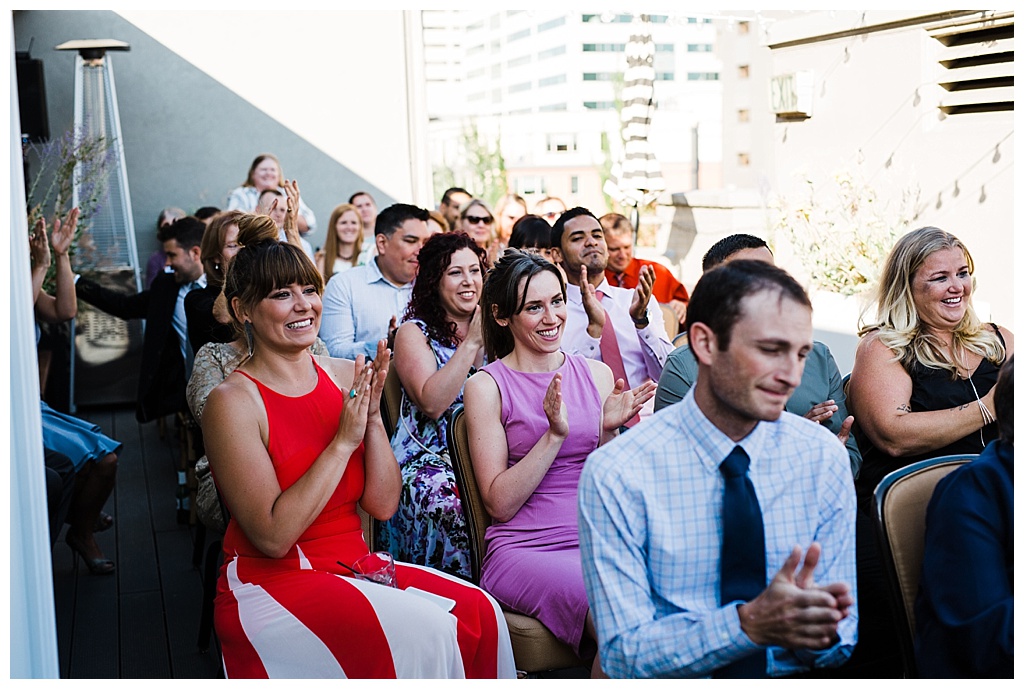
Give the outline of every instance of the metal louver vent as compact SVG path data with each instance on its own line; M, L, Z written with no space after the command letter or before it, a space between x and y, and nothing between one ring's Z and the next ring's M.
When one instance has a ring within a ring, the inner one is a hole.
M940 44L938 63L940 67L938 82L945 92L938 107L947 115L1014 110L1014 51L1013 47L1014 17L1013 12L989 12L983 16L930 26L927 33Z

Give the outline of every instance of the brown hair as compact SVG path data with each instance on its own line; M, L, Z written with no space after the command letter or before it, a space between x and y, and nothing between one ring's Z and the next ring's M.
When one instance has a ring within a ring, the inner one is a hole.
M268 153L262 153L255 158L248 171L247 179L242 186L247 187L252 187L256 185L253 181L253 177L255 170L264 160L269 159L273 160L276 164L278 172L278 185L283 184L284 177L282 168L279 160L274 154Z
M561 273L554 264L541 257L515 249L507 249L486 277L480 302L485 349L489 361L494 361L507 355L513 351L515 343L510 329L497 323L495 318L510 318L523 310L530 282L538 274L548 271L557 277L564 299L566 288ZM520 294L520 282L523 287Z
M221 264L228 226L238 225L238 221L245 213L239 210L231 210L219 213L213 217L205 231L200 245L202 261L209 285L220 287L223 284L227 266Z
M344 203L335 207L330 216L324 248L324 279L329 280L334 271L334 263L338 258L337 253L339 242L336 229L336 224L343 214L350 211L355 213L359 227L353 248L353 252L350 261L353 267L357 265L358 260L364 239L364 228L362 218L355 206L350 203Z
M268 216L245 214L239 220L239 242L242 247L232 261L223 288L230 312L235 321L240 324L233 302L236 297L246 310L251 310L274 290L291 284L310 285L315 287L318 295L322 295L324 283L320 272L301 248L279 241L276 226ZM273 236L268 235L270 225L274 225Z

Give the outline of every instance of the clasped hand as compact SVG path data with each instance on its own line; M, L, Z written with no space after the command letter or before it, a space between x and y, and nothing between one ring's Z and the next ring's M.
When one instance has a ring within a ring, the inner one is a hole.
M801 559L801 548L797 545L764 591L748 603L739 606L738 612L742 629L753 642L765 646L777 646L789 649L823 650L835 644L838 638L838 623L848 616L854 601L849 585L841 582L819 586L814 583L813 574L821 555L821 544L812 543L798 571Z

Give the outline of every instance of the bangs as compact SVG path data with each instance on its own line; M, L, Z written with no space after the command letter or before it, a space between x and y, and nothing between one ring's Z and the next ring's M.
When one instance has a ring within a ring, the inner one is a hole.
M299 248L287 243L280 243L268 250L263 261L258 262L253 273L253 285L255 292L263 297L275 290L294 284L315 286L318 294L322 294L324 285L320 272L304 252Z

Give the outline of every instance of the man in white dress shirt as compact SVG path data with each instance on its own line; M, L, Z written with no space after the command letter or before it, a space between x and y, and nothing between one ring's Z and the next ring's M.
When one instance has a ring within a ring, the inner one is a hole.
M323 309L319 336L325 343L332 357L354 359L361 353L369 360L375 356L378 339L388 338L405 312L418 268L418 253L431 233L427 226L428 210L407 204L395 204L383 210L376 218L374 240L379 255L365 265L356 267L334 276L328 283L322 299Z
M553 226L551 240L553 258L562 266L567 277L567 317L563 349L568 352L603 361L611 367L616 379L625 377L626 388L633 388L648 380L657 382L667 357L673 347L667 335L661 309L650 300L655 277L648 265L641 270L636 289L627 289L611 286L604 277L609 257L603 229L598 219L588 209L577 207L562 213ZM643 418L653 413L653 404L649 402L639 414ZM621 356L621 365L608 359ZM604 332L609 325L614 332Z

